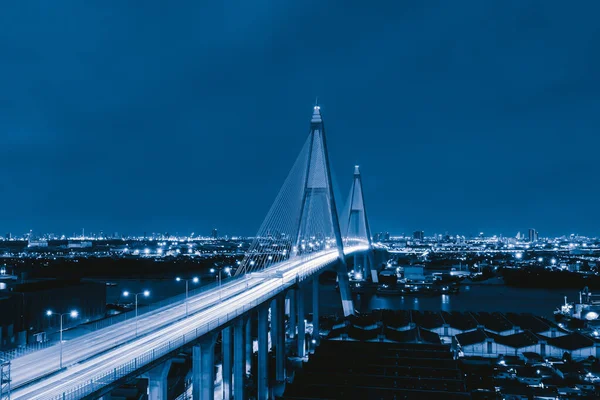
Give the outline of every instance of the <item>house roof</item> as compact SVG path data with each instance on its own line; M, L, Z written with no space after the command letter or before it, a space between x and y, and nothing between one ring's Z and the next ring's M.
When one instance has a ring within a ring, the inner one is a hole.
M559 337L549 338L546 339L548 344L566 350L575 350L595 346L596 341L588 337L574 331L573 333Z
M423 311L424 312L416 311L411 311L413 322L419 326L428 329L433 329L438 328L443 326L445 322L439 312Z
M412 323L410 311L406 310L398 310L394 311L390 310L384 310L382 313L382 320L385 325L396 328L401 327L408 326L411 321Z
M524 330L528 330L534 333L538 333L547 331L552 327L544 321L538 318L532 314L519 314L510 312L505 314L507 320L515 326L517 326Z
M516 348L521 348L537 344L538 342L538 337L530 331L525 331L506 336L498 335L493 336L496 343L502 344L509 347Z
M496 332L502 332L507 331L513 329L513 324L506 319L503 314L496 312L491 313L487 312L480 312L478 313L472 313L477 322L482 325L488 330Z
M488 338L493 338L494 335L482 329L478 329L476 330L470 331L459 334L458 333L455 337L458 343L462 346L466 346L483 342Z
M478 325L477 321L473 318L471 314L467 313L457 312L442 312L441 314L445 322L453 328L465 331L476 329Z

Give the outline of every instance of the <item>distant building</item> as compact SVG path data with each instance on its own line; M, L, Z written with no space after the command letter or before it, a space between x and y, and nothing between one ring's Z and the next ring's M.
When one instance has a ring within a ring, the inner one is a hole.
M41 248L48 247L48 241L46 240L40 239L42 240L30 240L28 243L28 247L31 248Z
M529 236L528 238L530 243L537 242L538 240L538 232L534 229L529 229Z
M415 231L413 234L413 239L416 240L423 241L424 239L424 231Z
M215 227L212 231L211 237L214 239L217 239L218 237L218 231Z
M74 248L91 248L92 246L92 242L90 241L69 241L67 246L69 249Z
M373 239L374 239L375 242L389 241L390 240L390 236L389 232L379 232L375 234Z

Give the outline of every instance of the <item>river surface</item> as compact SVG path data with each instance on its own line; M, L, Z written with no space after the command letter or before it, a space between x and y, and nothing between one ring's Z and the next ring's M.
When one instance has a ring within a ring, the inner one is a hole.
M541 316L552 317L554 312L564 301L564 295L571 301L577 301L579 290L571 289L547 289L519 288L500 285L463 285L459 294L441 295L430 297L359 295L354 296L356 310L363 312L368 312L375 309L403 309L435 311L472 311L532 313ZM149 280L112 280L117 286L107 286L107 302L112 303L132 301L121 298L121 293L125 290L135 293L150 289L151 295L148 299L140 299L140 303L156 302L185 292L185 284L167 280ZM321 307L320 311L322 315L341 314L342 310L339 294L332 283L321 284L320 297ZM305 296L307 314L311 312L312 302L312 285L308 285Z

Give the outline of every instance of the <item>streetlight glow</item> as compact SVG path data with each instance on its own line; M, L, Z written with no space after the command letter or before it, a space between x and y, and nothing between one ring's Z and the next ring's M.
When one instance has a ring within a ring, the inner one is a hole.
M150 293L148 290L145 290L143 293L144 296L147 297L151 294Z
M124 297L128 297L130 293L128 291L124 291L123 294Z
M69 316L74 319L78 317L78 310L72 310L67 313L55 313L51 310L47 310L46 313L47 316L50 317L54 315L58 316L60 320L60 328L59 332L60 332L59 342L60 348L59 353L60 351L59 362L59 368L62 369L63 367L63 330L64 332L63 325L63 316Z
M185 279L180 278L182 277L176 277L176 281L178 282L185 281L185 310L186 318L188 317L189 313L188 301L189 293L189 282L190 280L195 284L199 283L199 279L200 278L196 277Z

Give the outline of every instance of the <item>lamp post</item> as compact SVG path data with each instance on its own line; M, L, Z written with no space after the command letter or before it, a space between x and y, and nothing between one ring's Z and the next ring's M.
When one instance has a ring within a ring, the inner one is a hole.
M190 279L185 279L179 278L181 277L176 277L176 281L179 282L183 280L184 281L185 281L186 288L185 295L185 301L186 319L188 316L188 302L189 286L189 282L190 280L194 283L196 284L200 281L198 277L194 277Z
M222 300L221 295L221 281L222 283L221 274L221 268L218 268L218 273L217 273L216 277L218 282L219 294L219 299ZM230 274L231 272L231 268L229 267L225 267L224 269L225 273ZM210 272L213 273L217 272L217 270L214 269L216 268L212 268L211 267Z
M142 291L144 292L134 294L135 300L135 337L139 336L138 335L138 296L140 295L144 295L144 297L148 297L150 295L150 291L146 290ZM130 292L124 290L123 295L124 297L128 297L130 294Z
M78 317L78 311L74 310L67 313L55 313L49 309L46 313L47 316L50 317L54 315L58 316L60 320L60 324L59 345L60 349L59 368L62 369L63 365L63 317L67 315L74 319Z

